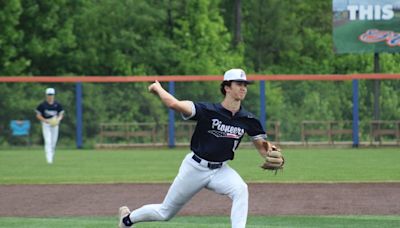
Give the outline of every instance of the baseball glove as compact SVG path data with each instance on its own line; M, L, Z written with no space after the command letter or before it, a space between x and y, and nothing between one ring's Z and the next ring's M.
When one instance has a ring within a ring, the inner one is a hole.
M51 118L48 120L48 121L51 126L57 126L59 123L59 119L55 116Z
M267 152L267 156L265 157L265 161L262 165L261 168L265 170L275 171L275 175L277 172L277 171L283 169L285 161L280 149L274 145L270 143L265 141L264 143L263 141L263 145Z

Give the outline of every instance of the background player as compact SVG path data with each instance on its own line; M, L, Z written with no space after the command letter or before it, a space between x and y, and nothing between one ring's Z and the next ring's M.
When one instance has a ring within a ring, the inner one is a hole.
M124 206L119 209L119 227L129 227L138 222L151 221L165 221L170 219L201 189L206 188L222 195L227 195L232 199L231 222L233 228L244 228L246 224L248 211L248 192L247 185L235 170L227 164L227 160L233 160L235 152L246 132L251 138L262 157L266 157L267 153L263 146L266 136L261 124L256 117L241 107L241 102L246 96L248 82L244 71L240 69L232 69L224 73L224 80L221 84L221 91L225 97L221 103L195 103L191 101L180 101L163 89L158 81L149 86L149 91L158 95L166 106L180 112L183 118L198 121L191 142L191 152L187 154L182 163L178 174L170 188L163 202L159 204L146 205L131 212L128 207Z
M60 121L62 120L64 115L64 111L62 106L59 102L55 101L55 88L46 88L46 100L39 104L36 109L36 117L41 121L42 125L42 130L44 141L44 146L46 159L48 164L52 164L54 160L55 151L56 145L58 139L59 125Z

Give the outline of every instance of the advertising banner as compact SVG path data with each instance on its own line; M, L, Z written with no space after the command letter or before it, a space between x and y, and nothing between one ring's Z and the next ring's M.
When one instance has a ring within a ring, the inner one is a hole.
M400 50L400 0L333 0L333 35L334 49L336 53L362 53L399 52Z

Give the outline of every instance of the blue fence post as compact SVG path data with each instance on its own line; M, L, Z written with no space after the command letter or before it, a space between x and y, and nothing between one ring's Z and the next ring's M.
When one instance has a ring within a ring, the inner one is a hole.
M266 81L262 80L260 82L260 121L265 131L266 129L267 131L266 126L266 105L265 88L265 82Z
M168 146L171 148L175 147L175 122L174 111L171 109L169 109L168 116L169 120L168 121ZM170 81L169 84L169 93L174 96L175 94L175 83L174 81Z
M82 84L83 83L80 82L76 83L76 88L75 92L76 100L76 147L79 149L81 149L83 145L82 134L83 123L82 116L83 118L82 99Z
M359 107L358 109L359 101L359 85L358 80L352 80L353 101L353 120L352 124L353 136L353 147L357 148L359 145Z

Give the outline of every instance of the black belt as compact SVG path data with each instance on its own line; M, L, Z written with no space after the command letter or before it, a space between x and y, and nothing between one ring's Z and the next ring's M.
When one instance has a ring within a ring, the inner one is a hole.
M221 168L223 164L222 162L220 163L213 163L207 162L207 167L210 169L216 169ZM195 154L192 157L192 159L196 161L196 162L200 164L202 159Z

